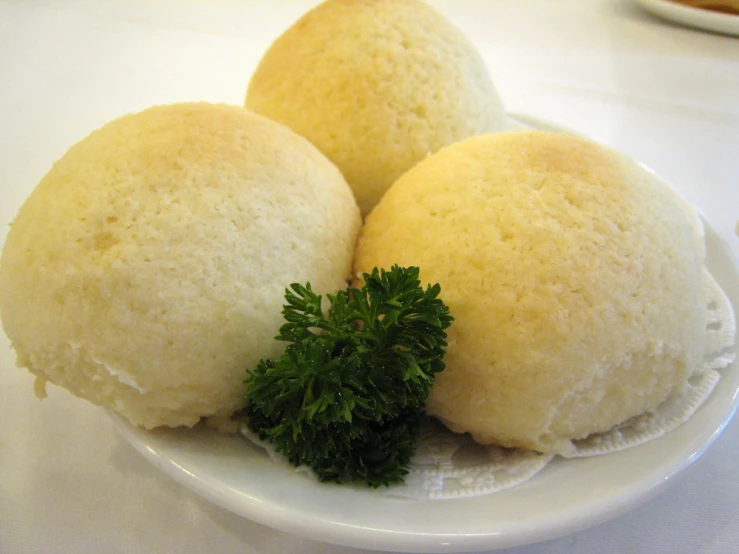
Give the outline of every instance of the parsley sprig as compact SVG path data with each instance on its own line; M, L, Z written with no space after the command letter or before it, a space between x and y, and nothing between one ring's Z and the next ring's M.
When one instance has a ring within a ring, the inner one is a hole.
M439 297L440 285L421 287L418 268L394 266L390 271L374 269L371 274L364 274L364 287L327 295L330 305L324 314L321 297L313 292L310 285L292 284L286 291L283 315L285 320L277 339L290 342L280 359L263 361L247 376L247 406L242 414L249 428L268 441L295 466L308 465L320 480L342 483L364 483L374 488L402 481L407 472L423 419L425 403L436 374L444 369L446 331L452 320L447 307Z

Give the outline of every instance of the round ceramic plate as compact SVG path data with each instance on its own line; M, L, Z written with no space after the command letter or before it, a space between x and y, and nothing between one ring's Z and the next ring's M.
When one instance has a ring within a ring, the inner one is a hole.
M739 16L680 4L667 0L634 0L641 6L655 15L680 24L701 29L719 33L739 36Z
M624 451L603 456L577 459L556 458L527 483L485 496L442 500L415 500L390 496L381 491L319 483L283 464L275 464L264 450L237 436L224 436L206 428L145 430L131 426L118 416L112 416L121 435L162 471L201 496L237 514L274 528L325 542L370 549L412 552L459 552L497 549L538 542L582 530L631 510L665 488L707 449L732 417L738 404L739 365L736 361L722 371L722 377L713 393L688 423L658 439ZM739 302L739 275L727 248L712 228L706 223L707 266L730 299L735 311ZM554 127L520 116L518 125L544 128Z

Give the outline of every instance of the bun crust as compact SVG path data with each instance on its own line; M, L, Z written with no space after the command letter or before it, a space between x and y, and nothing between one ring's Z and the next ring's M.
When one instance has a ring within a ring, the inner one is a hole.
M195 103L159 106L112 121L74 146L54 165L22 207L9 232L0 263L0 312L5 330L16 351L19 365L83 398L113 409L142 427L193 425L203 416L228 415L243 404L245 370L283 350L273 338L279 329L286 285L308 281L321 293L343 288L350 273L351 258L361 219L353 195L337 168L303 138L279 124L235 106Z
M246 97L246 107L281 122L308 139L338 165L354 192L363 213L367 214L394 180L420 160L441 147L474 135L504 129L505 114L484 62L471 42L445 18L428 5L417 0L328 0L306 14L272 44L251 78Z
M367 219L355 253L355 276L376 266L418 265L424 282L437 282L455 320L449 331L447 369L438 375L426 409L454 431L470 433L478 442L567 454L572 440L606 430L657 405L680 390L702 359L705 313L702 280L702 251L689 217L673 193L651 173L621 155L589 141L565 134L526 131L498 133L469 139L446 148L417 165L394 184Z

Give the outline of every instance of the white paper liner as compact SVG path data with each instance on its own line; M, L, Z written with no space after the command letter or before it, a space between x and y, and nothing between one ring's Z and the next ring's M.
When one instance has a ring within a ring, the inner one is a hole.
M430 423L422 432L412 464L404 483L381 490L382 494L418 499L443 499L482 496L527 482L547 465L555 456L521 449L509 449L493 446L484 447L476 444L468 436L453 434L438 424ZM689 420L711 394L720 378L720 371L734 361L735 354L729 350L735 343L736 325L735 316L729 299L709 272L704 271L704 281L708 310L704 364L695 371L682 392L666 401L656 409L631 419L617 426L608 432L594 435L574 443L576 451L568 457L589 457L621 451L660 437ZM271 447L243 426L242 433L251 441L264 448L275 462L289 466L288 462ZM307 474L307 478L314 478L310 469L302 467L296 469Z
M530 479L545 467L554 456L523 449L508 449L496 446L483 447L475 443L466 435L458 435L451 433L440 425L432 423L425 429L418 442L410 473L405 478L404 484L391 487L384 492L390 495L421 499L459 498L484 495L514 486Z

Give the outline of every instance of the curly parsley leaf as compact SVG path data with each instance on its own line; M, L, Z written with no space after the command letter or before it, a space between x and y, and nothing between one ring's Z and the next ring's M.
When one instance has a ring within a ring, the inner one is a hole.
M247 407L238 417L245 419L249 428L269 442L294 465L308 465L320 480L342 483L363 483L372 487L401 482L406 474L420 430L426 401L436 374L445 368L446 330L452 321L448 308L439 297L439 284L421 288L418 267L403 268L396 265L390 271L374 269L371 274L364 274L364 287L327 295L330 305L324 313L321 297L313 292L310 285L292 284L286 291L283 313L285 322L277 339L290 343L280 359L263 361L247 376Z

